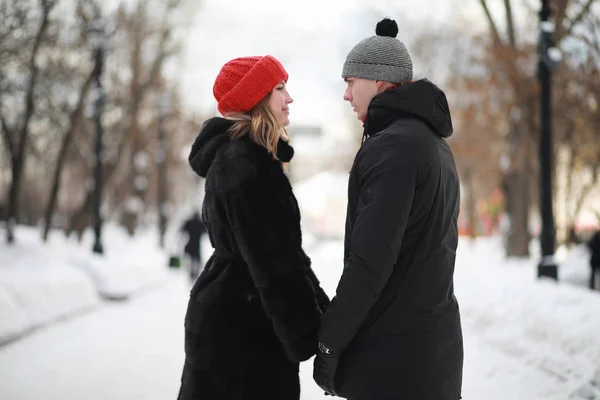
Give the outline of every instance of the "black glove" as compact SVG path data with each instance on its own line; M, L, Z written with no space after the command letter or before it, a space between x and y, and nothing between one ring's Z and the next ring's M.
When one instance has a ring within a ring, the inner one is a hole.
M319 387L324 390L326 395L338 396L337 389L335 386L335 377L338 366L339 358L341 351L328 348L320 342L318 346L319 350L316 355L314 362L313 378Z

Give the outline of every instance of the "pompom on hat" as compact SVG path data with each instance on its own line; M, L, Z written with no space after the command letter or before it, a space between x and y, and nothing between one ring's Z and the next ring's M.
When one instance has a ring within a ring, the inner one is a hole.
M397 23L389 18L385 18L376 25L376 36L372 36L362 40L350 51L343 66L342 77L347 78L351 77L390 82L396 84L403 84L413 80L413 67L411 58L404 44L396 38L399 30Z
M213 94L218 103L218 111L224 115L231 112L248 112L267 96L279 82L288 80L288 74L281 63L271 55L262 56L244 57L234 59L226 63L221 69L213 85Z

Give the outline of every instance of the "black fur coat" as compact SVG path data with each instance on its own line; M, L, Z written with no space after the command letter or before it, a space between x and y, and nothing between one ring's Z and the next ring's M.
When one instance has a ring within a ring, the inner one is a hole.
M189 161L196 174L206 178L203 218L215 251L192 289L185 319L185 362L179 400L298 400L300 392L298 372L299 362L308 359L315 354L320 320L329 302L310 266L310 260L301 248L300 213L289 182L279 161L275 160L265 149L249 140L247 135L239 140L231 141L227 132L233 122L222 118L213 118L205 123L192 148ZM280 139L277 157L282 161L290 161L294 149Z

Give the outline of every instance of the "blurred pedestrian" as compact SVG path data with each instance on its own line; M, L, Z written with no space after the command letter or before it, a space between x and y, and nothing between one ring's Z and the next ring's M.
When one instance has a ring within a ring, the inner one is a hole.
M587 244L590 251L590 266L591 270L590 273L590 282L589 286L593 291L596 287L596 274L600 275L600 230L596 230L591 237ZM600 289L600 285L598 285L598 289Z
M181 231L187 234L187 243L185 244L184 251L188 259L189 269L189 276L191 281L194 282L200 273L202 259L201 244L202 236L207 232L204 224L201 219L199 212L194 212L192 216L187 220L181 228Z

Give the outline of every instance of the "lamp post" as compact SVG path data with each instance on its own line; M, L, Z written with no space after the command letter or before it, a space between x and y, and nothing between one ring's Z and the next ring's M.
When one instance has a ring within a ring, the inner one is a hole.
M156 157L158 182L158 186L157 190L158 196L157 201L159 229L159 244L162 249L165 245L165 237L167 221L166 211L167 193L167 152L168 148L167 137L165 129L165 123L170 111L170 99L167 93L163 93L159 98L158 107L158 148Z
M549 0L542 0L540 14L540 26L538 52L538 76L540 87L540 125L541 129L539 147L540 207L542 227L540 236L541 256L537 272L538 277L548 277L558 280L558 267L554 259L555 237L555 230L552 195L552 155L553 151L551 121L551 74L558 66L562 58L562 52L554 45L554 24L549 20L550 16Z
M96 132L95 145L95 150L96 162L94 174L94 229L95 237L93 247L93 252L102 255L104 251L101 239L102 221L101 211L103 186L102 161L103 141L102 114L105 98L101 79L103 70L104 62L105 42L106 40L103 21L97 18L91 22L90 39L93 49L94 69L93 73L95 86L93 94L94 100L93 111L94 123Z

